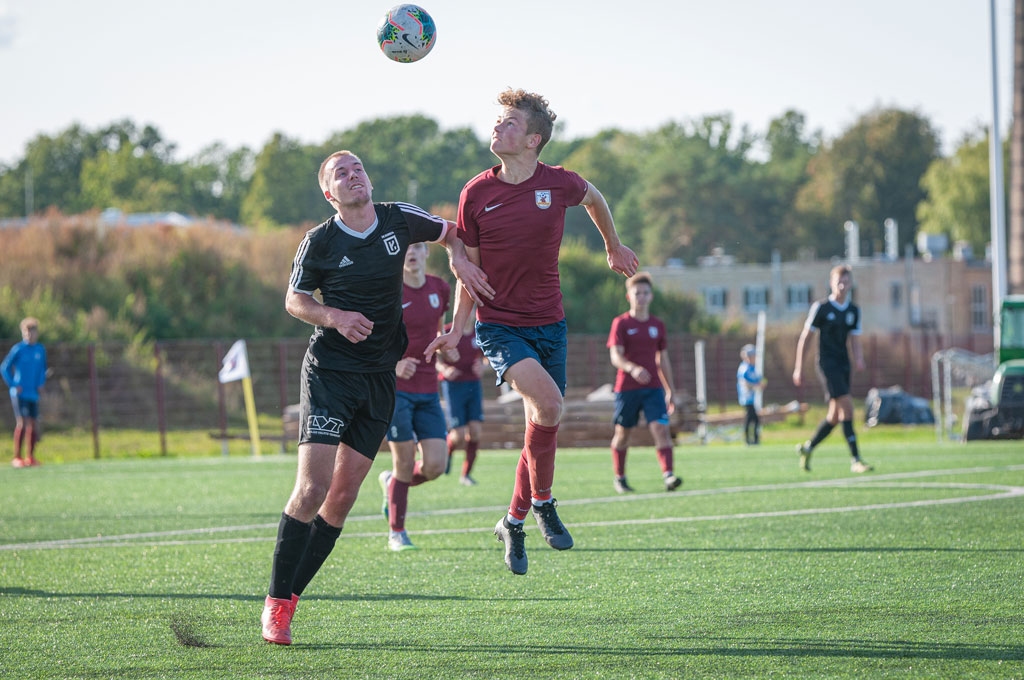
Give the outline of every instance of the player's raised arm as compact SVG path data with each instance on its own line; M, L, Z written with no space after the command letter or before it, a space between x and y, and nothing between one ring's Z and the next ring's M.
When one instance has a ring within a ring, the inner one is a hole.
M587 182L587 191L581 203L585 208L604 239L608 264L611 269L627 277L633 276L637 271L639 264L636 254L619 240L610 208L605 198L593 184Z
M451 270L461 284L465 286L473 302L478 305L484 306L484 300L493 299L495 291L488 282L488 277L480 267L479 249L468 249L458 237L455 223L449 222L448 227L442 241L449 253L450 265ZM470 256L469 250L473 250L474 257Z

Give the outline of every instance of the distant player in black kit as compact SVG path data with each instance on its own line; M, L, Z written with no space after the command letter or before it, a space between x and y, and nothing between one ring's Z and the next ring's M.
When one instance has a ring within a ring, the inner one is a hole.
M852 274L850 266L838 265L830 271L831 294L826 299L813 302L797 345L793 382L799 387L802 383L802 364L806 339L812 331L819 331L819 352L817 368L824 385L828 408L826 418L822 421L811 439L797 446L801 470L810 471L810 460L813 449L827 436L840 421L851 453L851 471L857 473L869 472L872 468L860 459L853 424L853 406L850 390L851 365L847 345L849 340L857 371L863 370L865 366L860 345L861 317L859 308L851 302Z
M442 242L449 250L452 266L474 297L494 295L481 271L467 261L453 223L406 203L372 203L372 186L359 158L347 150L331 154L321 166L318 176L321 191L338 213L305 234L294 260L286 297L286 310L293 316L315 326L301 369L299 445L295 486L281 516L272 567L270 587L261 619L263 636L269 643L291 644L290 624L299 597L331 551L391 422L395 401L396 365L407 345L402 308L404 255L411 242ZM322 303L313 294L319 290Z

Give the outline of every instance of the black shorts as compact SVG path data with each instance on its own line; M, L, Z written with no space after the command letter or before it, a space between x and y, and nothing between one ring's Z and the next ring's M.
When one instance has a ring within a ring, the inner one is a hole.
M373 461L388 430L395 404L396 378L394 371L362 373L329 370L313 366L308 353L303 361L300 380L299 444L310 443L337 445L342 442Z
M850 384L851 368L849 364L842 364L828 363L817 365L819 378L823 387L826 401L839 398L850 394Z

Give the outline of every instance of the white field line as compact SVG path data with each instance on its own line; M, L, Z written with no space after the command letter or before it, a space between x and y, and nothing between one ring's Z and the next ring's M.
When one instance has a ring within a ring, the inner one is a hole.
M934 477L1024 470L1024 465L920 471L817 481L691 490L673 492L672 497L710 496L743 493L782 491L803 488L840 488L848 486L862 486L871 488L972 489L989 493L967 496L872 504L696 516L629 519L579 523L573 523L573 527L600 527L702 522L845 513L863 511L934 506L998 500L1024 496L1024 487L1007 485L947 482L904 482L896 481ZM220 544L266 542L274 540L274 536L243 537L239 538L214 537L219 534L277 529L278 523L270 523L100 536L0 545L0 551L16 551L102 547L147 546L168 546L215 543ZM573 505L602 504L666 498L665 492L560 501L558 505ZM408 513L407 517L422 517L504 512L508 506L467 507ZM418 535L431 535L490 532L494 526L439 529L416 529ZM380 538L384 530L370 532L344 532L343 538ZM367 521L381 522L380 514L348 517L348 523ZM210 536L206 539L173 538L185 536Z

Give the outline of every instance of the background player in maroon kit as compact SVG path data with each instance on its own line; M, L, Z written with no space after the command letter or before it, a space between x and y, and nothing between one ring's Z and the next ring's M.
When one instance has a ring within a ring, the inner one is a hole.
M620 494L633 491L626 481L625 465L631 432L639 421L639 413L643 412L654 441L666 490L672 491L682 485L682 479L673 473L673 445L668 419L674 410L673 397L674 391L671 367L668 355L665 326L661 320L650 314L649 309L654 296L650 276L643 272L629 279L626 286L630 310L612 320L608 343L611 363L618 369L614 389L615 393L614 432L611 444L615 488Z
M460 484L473 487L476 483L471 474L479 448L483 421L483 402L482 377L486 363L476 338L474 323L468 319L457 348L459 359L449 365L438 355L438 371L442 379L442 393L447 414L449 430L447 441L448 460L444 472L449 473L453 452L460 447L465 447L465 456L460 475ZM444 330L451 330L451 323Z
M539 154L550 138L556 116L541 95L510 89L498 95L502 111L492 132L490 149L502 163L475 176L461 192L458 214L459 237L465 245L468 259L482 268L496 294L477 311L477 339L500 383L507 382L523 397L526 423L524 446L517 468L509 512L495 527L495 536L505 544L505 565L515 574L526 574L527 568L523 524L531 509L548 544L559 551L571 548L574 542L559 518L552 493L557 430L562 415L567 344L566 327L559 281L558 256L564 230L565 210L582 204L603 237L610 269L631 277L639 266L635 253L620 242L607 201L593 185L574 172L539 162ZM428 350L456 347L472 305L472 294L459 285L452 331L442 336Z
M426 243L410 244L406 253L403 274L403 319L408 337L408 346L395 368L397 378L395 410L387 435L394 469L383 471L378 478L384 494L383 512L389 521L388 547L395 552L414 548L405 529L409 488L437 478L445 469L447 460L446 441L447 426L438 391L437 370L432 357L423 358L425 347L442 332L444 315L449 308L450 286L444 279L425 273L428 250ZM453 349L447 358L453 362L457 357L457 351ZM421 458L416 458L417 447Z

